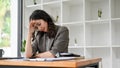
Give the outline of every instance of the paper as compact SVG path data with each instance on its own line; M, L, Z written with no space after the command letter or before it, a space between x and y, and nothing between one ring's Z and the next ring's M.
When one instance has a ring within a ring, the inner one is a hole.
M77 57L60 57L56 58L40 58L28 59L25 60L29 61L52 61L65 60L69 60L79 58Z

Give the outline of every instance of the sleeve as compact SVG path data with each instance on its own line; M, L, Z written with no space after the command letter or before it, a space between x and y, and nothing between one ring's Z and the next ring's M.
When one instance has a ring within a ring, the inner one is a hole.
M33 55L32 55L33 57L36 53L38 48L37 47L38 44L37 39L34 39L32 42L32 51Z
M69 38L69 31L66 27L62 27L62 29L61 27L57 34L56 36L57 36L50 51L53 55L56 55L57 52L61 53L64 52L68 52L68 48Z

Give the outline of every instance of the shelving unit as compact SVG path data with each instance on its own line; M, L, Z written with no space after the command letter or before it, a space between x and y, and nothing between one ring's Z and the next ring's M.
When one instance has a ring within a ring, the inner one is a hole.
M51 17L55 20L55 24L68 27L69 31L69 35L70 39L69 44L69 52L82 55L86 58L101 57L102 59L102 65L99 67L104 68L120 68L120 53L119 55L120 49L120 12L119 14L120 10L120 0L36 0L37 4L35 5L34 6L33 0L24 0L23 3L23 27L24 25L23 32L23 39L26 39L27 35L28 26L29 22L29 17L32 12L36 9L42 9L44 10L51 15ZM101 18L98 17L98 10L100 10L102 11Z

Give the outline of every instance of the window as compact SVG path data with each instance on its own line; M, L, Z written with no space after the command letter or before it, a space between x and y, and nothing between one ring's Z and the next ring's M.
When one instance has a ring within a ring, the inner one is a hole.
M11 26L9 25L11 25L11 21L10 10L10 0L0 0L0 47L9 47L10 45L10 30Z
M18 33L18 0L0 0L0 49L3 49L5 52L3 56L4 57L10 57L8 56L12 57L10 56L14 57L18 55L17 54L18 49L17 51L18 45L18 35L17 37Z

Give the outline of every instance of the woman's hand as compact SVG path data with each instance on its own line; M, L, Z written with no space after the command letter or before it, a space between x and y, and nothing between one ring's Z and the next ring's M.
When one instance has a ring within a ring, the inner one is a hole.
M36 30L38 31L38 29L41 24L35 20L31 20L29 26L29 32L32 33Z
M33 34L32 33L36 30L34 28L35 22L31 20L29 26L29 33Z
M34 57L39 58L54 58L55 57L51 52L47 51L48 52L39 53L34 56Z

